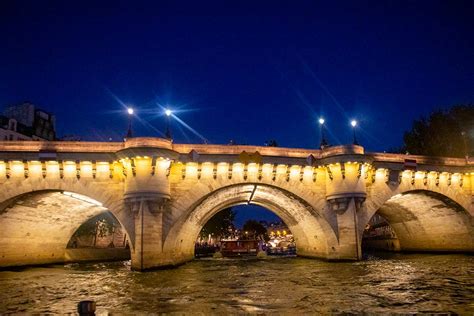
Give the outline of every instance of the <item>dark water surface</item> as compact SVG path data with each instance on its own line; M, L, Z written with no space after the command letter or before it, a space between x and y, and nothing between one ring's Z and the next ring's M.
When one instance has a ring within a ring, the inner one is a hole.
M97 301L97 314L118 313L135 313L220 314L253 313L271 314L348 313L403 313L444 311L468 315L474 315L474 257L466 255L408 255L402 254L383 259L372 257L368 261L337 263L297 258L284 258L261 260L196 260L176 269L140 273L130 271L128 262L96 264L77 264L0 272L0 313L75 313L77 301L91 299Z

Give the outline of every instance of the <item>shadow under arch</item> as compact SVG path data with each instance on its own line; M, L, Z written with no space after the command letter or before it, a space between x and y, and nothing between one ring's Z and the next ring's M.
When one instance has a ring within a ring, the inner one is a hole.
M361 246L362 253L364 258L366 254L375 251L400 251L400 245L399 240L396 233L390 224L385 217L378 213L375 213L369 221L369 222L366 226L362 235Z
M462 252L474 252L474 219L466 209L451 198L443 194L428 190L410 190L394 195L384 202L369 219L369 222L375 214L379 214L385 219L393 230L399 242L399 250L404 251Z
M109 211L117 220L128 235L127 230L117 217L99 202L81 194L58 190L38 190L16 196L0 203L0 242L0 267L13 266L47 264L67 261L65 250L69 241L74 232L86 221L101 213Z
M336 234L320 213L304 200L285 190L271 185L256 183L241 183L220 188L206 195L190 207L178 218L166 237L164 250L174 254L176 261L191 260L194 256L194 244L202 228L209 219L220 211L228 207L244 204L253 204L264 207L278 215L286 224L293 234L298 248L298 255L310 257L331 258L331 253L337 244Z

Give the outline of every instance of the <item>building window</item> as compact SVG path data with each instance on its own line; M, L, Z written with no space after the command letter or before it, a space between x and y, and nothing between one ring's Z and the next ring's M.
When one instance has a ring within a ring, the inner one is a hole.
M13 135L11 134L10 133L9 138L10 141L13 140Z

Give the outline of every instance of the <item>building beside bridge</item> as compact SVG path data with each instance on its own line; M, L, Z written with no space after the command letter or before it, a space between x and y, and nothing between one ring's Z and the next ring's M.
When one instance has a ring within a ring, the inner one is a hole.
M11 141L22 140L47 140L52 141L56 139L55 122L55 116L45 111L38 108L33 104L28 102L25 102L20 104L9 106L3 111L3 115L0 115L0 140L7 140Z

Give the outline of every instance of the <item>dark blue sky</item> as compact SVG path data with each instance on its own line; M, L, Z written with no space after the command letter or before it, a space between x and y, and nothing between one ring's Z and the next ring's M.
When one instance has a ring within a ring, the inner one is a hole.
M231 138L240 143L261 144L268 139L276 139L281 146L315 147L319 140L316 118L322 113L326 117L333 144L351 142L348 119L354 117L360 120L359 140L367 149L380 151L400 145L403 133L414 119L438 107L474 101L474 1L291 1L181 2L106 2L66 1L7 1L0 2L0 106L28 100L57 115L59 134L76 134L88 139L120 139L126 131L126 115L113 95L125 103L134 104L141 119L149 122L153 128L134 122L137 135L158 136L156 129L163 131L165 123L157 103L182 110L176 115L212 143L227 143ZM190 131L173 121L173 132L176 142L200 142L199 138Z
M264 220L270 223L279 221L281 219L277 215L263 207L255 205L240 205L233 208L233 209L236 214L235 219L235 223L238 228L242 228L242 227L247 220L255 219L258 220Z

